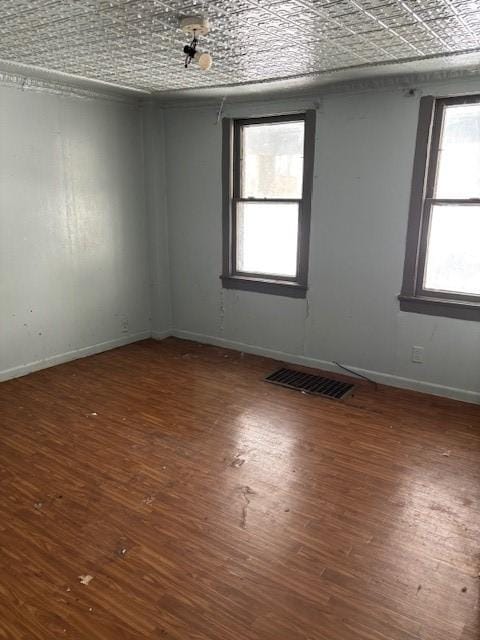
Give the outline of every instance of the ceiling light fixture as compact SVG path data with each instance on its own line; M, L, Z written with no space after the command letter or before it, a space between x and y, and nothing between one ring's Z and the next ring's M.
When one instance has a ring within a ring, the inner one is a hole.
M185 34L190 36L192 39L189 45L185 45L183 51L185 54L185 68L187 68L193 59L203 71L209 70L213 62L212 57L209 53L197 51L198 40L198 36L204 36L208 34L210 29L208 20L202 16L188 16L180 19L180 27Z

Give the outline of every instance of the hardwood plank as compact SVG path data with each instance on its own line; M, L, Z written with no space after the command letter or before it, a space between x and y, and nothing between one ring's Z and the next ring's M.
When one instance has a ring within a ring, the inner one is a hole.
M340 402L304 395L262 381L278 365L271 360L169 338L161 343L148 340L0 384L0 637L13 640L61 637L84 639L311 640L469 640L480 637L480 407L356 381L355 394ZM92 574L90 585L80 584L79 575Z

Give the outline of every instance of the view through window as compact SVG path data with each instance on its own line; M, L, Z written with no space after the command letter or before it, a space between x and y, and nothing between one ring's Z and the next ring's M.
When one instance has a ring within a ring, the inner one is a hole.
M480 320L480 96L468 96L449 98L437 98L426 96L421 99L413 177L403 283L400 304L401 310L475 320Z
M314 119L303 114L288 116L277 116L233 121L232 149L228 160L232 163L232 187L228 203L229 210L228 257L228 272L223 278L235 278L230 287L240 282L254 286L254 281L268 282L306 289L308 241L313 153ZM309 154L306 162L305 151ZM280 293L278 289L270 292Z

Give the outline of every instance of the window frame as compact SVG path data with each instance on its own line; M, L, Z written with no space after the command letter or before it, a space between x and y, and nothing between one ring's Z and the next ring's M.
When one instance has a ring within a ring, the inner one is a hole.
M301 113L286 114L270 116L233 119L223 118L222 165L223 216L223 265L221 277L223 288L245 290L288 297L305 298L308 286L308 261L309 247L315 137L315 110L308 110ZM287 122L304 121L304 143L302 195L300 199L270 198L241 198L241 173L240 169L241 155L241 131L244 126ZM278 276L271 274L241 272L236 269L237 240L236 235L236 217L237 205L242 202L298 203L297 272L296 276Z
M438 156L445 108L452 105L480 103L480 95L461 96L437 98L433 96L421 97L420 104L413 172L402 288L399 298L401 311L480 321L480 295L465 294L447 291L427 289L423 286L424 281L431 214L433 206L457 204L463 206L480 205L480 198L435 198L434 193L438 169Z

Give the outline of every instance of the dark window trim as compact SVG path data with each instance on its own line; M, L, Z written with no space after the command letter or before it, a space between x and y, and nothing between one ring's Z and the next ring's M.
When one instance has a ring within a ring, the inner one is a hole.
M223 118L222 161L223 245L222 286L228 289L237 289L296 298L305 298L308 286L308 261L310 230L315 140L315 110L308 110L302 113L243 119ZM268 201L285 202L294 202L299 204L298 250L297 276L292 278L280 276L276 277L263 274L249 274L236 271L236 237L234 207L239 202L264 202L266 200L240 197L240 170L234 170L240 167L240 148L239 139L241 127L246 125L263 124L294 121L304 121L304 158L302 199L268 199Z
M438 156L438 151L443 121L443 115L446 105L480 103L480 95L445 98L436 98L432 96L425 96L420 101L420 106L413 171L402 288L399 298L401 311L480 321L480 296L425 289L423 285L431 209L433 205L461 204L466 206L480 203L480 199L435 199L434 194Z

